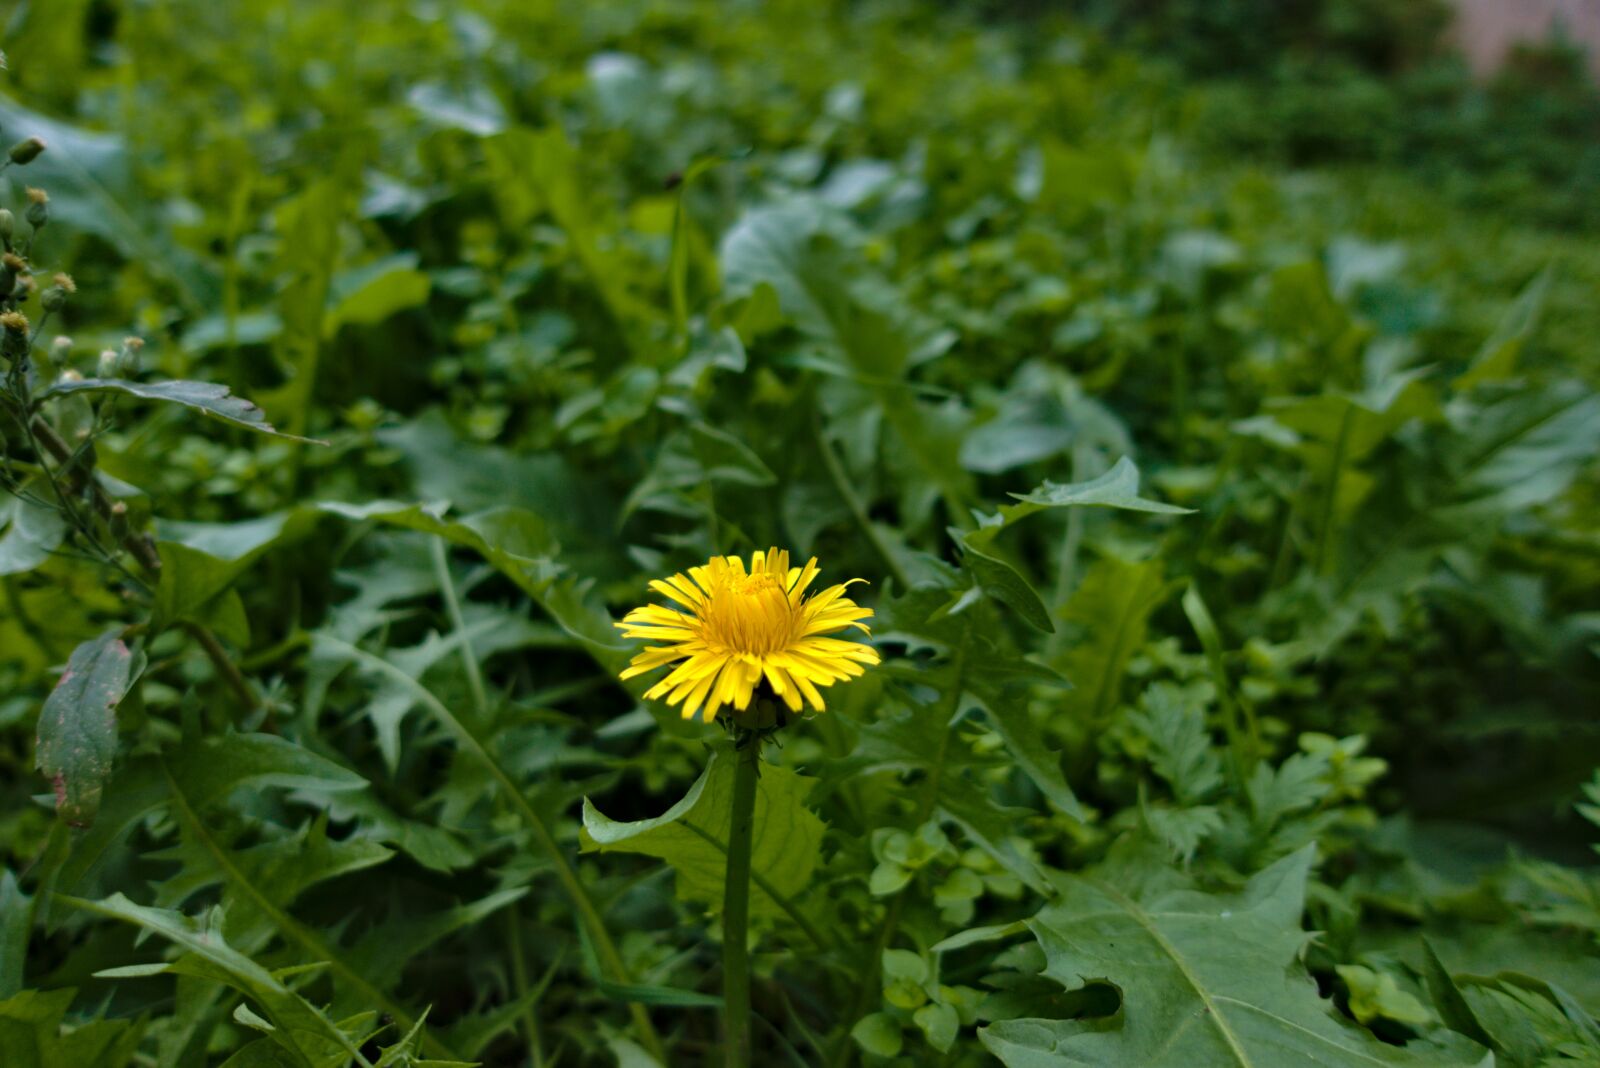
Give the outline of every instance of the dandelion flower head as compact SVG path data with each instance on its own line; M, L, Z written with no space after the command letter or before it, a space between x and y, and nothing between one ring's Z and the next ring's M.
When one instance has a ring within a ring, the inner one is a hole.
M637 654L621 676L624 680L673 664L674 668L645 694L647 699L665 698L670 705L681 705L686 720L702 712L708 722L725 706L745 712L762 682L795 713L806 703L819 712L826 708L819 688L863 674L863 665L878 664L879 656L872 646L828 636L852 627L871 633L864 621L873 614L844 595L854 579L805 596L820 571L814 557L802 567L791 567L787 550L754 551L748 564L738 556L716 556L703 565L649 585L679 607L649 605L632 610L618 625L626 637L661 642Z

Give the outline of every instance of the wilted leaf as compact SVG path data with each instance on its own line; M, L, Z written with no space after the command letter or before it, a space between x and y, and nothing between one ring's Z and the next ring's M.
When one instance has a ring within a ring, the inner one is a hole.
M128 691L133 656L120 637L120 629L113 629L75 649L40 715L36 767L52 781L58 815L73 826L88 826L98 811L104 784L110 773L117 746L116 707Z

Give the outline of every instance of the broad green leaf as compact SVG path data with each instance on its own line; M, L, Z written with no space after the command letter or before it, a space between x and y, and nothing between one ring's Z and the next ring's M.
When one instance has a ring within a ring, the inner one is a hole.
M959 463L959 412L934 409L919 400L907 376L919 364L948 350L955 336L917 321L904 301L878 278L852 285L854 263L841 249L851 230L839 214L813 199L797 198L747 211L725 236L719 248L726 300L746 299L768 288L776 294L782 311L801 332L823 346L822 360L807 364L839 379L841 388L855 391L851 404L872 407L893 436L884 461L905 479L900 498L906 524L918 524L936 498L942 498L951 516L961 515L971 497L970 479Z
M175 861L181 866L174 875L159 885L154 905L181 908L198 893L223 884L227 913L224 931L230 941L246 950L263 943L272 933L272 917L262 913L254 904L259 898L287 908L311 887L347 874L379 866L394 854L373 840L361 838L329 839L325 818L313 821L294 831L279 834L243 848L235 847L210 827L189 828L186 819L181 844L157 854L161 859ZM237 871L252 889L248 898L225 884L231 869ZM228 867L219 866L211 848L223 851Z
M1406 605L1431 587L1460 598L1451 581L1432 577L1442 556L1450 552L1455 570L1476 566L1476 556L1510 519L1559 500L1571 489L1600 443L1600 394L1577 382L1565 381L1542 387L1503 392L1480 403L1454 403L1447 412L1451 428L1438 445L1440 477L1422 485L1416 502L1380 501L1363 510L1348 534L1349 549L1331 587L1311 587L1312 600L1300 613L1300 636L1308 656L1324 657L1366 621L1375 620L1391 634ZM1469 589L1479 611L1496 584L1492 578ZM1517 610L1513 613L1539 619L1545 613Z
M282 325L276 344L278 358L290 380L267 401L283 417L292 435L304 435L309 422L324 342L327 303L341 250L340 229L346 213L346 197L337 178L326 176L276 208L275 217L281 240L281 268L288 278L278 295L278 309Z
M1108 209L1125 202L1131 193L1140 165L1138 156L1124 149L1101 145L1091 147L1068 144L1055 137L1048 137L1043 144L1043 174L1039 195L1040 203L1074 218L1095 209Z
M531 453L465 441L438 409L432 409L400 427L378 431L379 441L403 454L413 474L415 498L424 501L447 501L464 515L506 507L530 510L546 522L562 547L563 561L580 574L607 575L617 573L628 565L622 551L615 543L620 493L558 452Z
M1575 382L1563 382L1546 388L1514 391L1462 414L1460 436L1446 456L1453 478L1449 487L1450 499L1431 510L1432 519L1466 529L1497 521L1557 499L1566 492L1600 448L1600 393Z
M964 690L981 705L992 727L1003 740L1014 764L1057 809L1081 821L1088 818L1062 772L1059 756L1048 748L1030 707L1029 690L1042 686L1056 693L1070 688L1064 679L1051 670L1014 655L1009 656L974 637L977 651L970 655L964 674Z
M58 381L40 396L45 397L68 394L104 392L128 395L148 400L174 403L217 419L233 426L274 436L314 443L293 433L280 432L267 422L261 409L253 403L233 395L227 386L206 382L175 380L151 383L140 383L118 379L83 378L69 381Z
M683 491L715 483L759 487L774 485L778 478L755 452L733 435L697 421L683 431L671 436L662 444L651 469L630 495L623 507L623 517L648 502L653 495L669 491Z
M555 413L554 425L570 441L574 443L615 437L623 434L651 411L661 388L661 374L654 367L624 366L601 385L580 392L567 400Z
M1473 1012L1471 1007L1428 939L1423 938L1424 962L1423 975L1429 995L1444 1024L1451 1029L1489 1048L1497 1047Z
M931 802L933 816L960 827L976 846L1037 893L1051 892L1041 867L1015 841L1028 811L1001 804L974 773L1010 764L1026 775L1053 805L1078 819L1084 816L1060 769L1059 760L1044 744L1025 699L1027 686L1061 687L1060 676L990 641L978 616L953 618L933 611L945 595L940 589L922 588L883 602L879 633L883 640L936 649L946 655L933 668L891 661L875 670L934 697L907 696L905 712L890 712L861 729L854 753L824 764L819 793L825 795L853 777L874 772L919 772L938 789ZM977 702L1006 746L1005 753L977 754L960 736L959 725L971 702ZM993 606L980 606L975 612L987 611L987 622L995 619Z
M1140 475L1137 466L1125 455L1105 474L1079 483L1061 484L1048 481L1026 494L1011 494L1019 503L1000 507L1000 513L1006 526L1039 511L1054 508L1081 506L1093 506L1171 515L1191 514L1193 510L1146 499L1139 495Z
M317 1068L330 1054L340 1050L353 1058L359 1056L353 1040L316 1008L258 963L227 944L215 927L172 911L138 906L119 893L99 902L63 897L62 902L71 907L133 924L186 950L187 954L165 968L169 972L194 975L223 983L248 996L274 1026L273 1037L289 1052L299 1056L295 1063L306 1068Z
M352 993L358 1007L380 1009L408 1028L417 1019L386 992L399 969L371 972L333 939L297 919L288 908L308 888L340 875L367 869L388 859L391 851L368 839L329 840L323 820L291 834L238 851L205 818L208 807L243 786L273 786L324 792L349 790L366 786L361 778L291 743L270 735L242 735L187 745L159 770L167 791L156 802L170 805L185 838L175 856L183 861L179 874L162 887L161 898L177 904L204 887L221 884L228 909L226 921L218 930L253 951L275 933L315 963L325 963L332 975ZM431 1053L448 1057L452 1052L430 1035L423 1037Z
M5 1055L5 1068L119 1068L132 1064L143 1028L125 1020L97 1020L87 1023L75 1023L70 1029L64 1026L66 1013L74 999L75 990L69 988L49 991L24 990L0 1002L0 1052Z
M1237 694L1228 674L1225 662L1221 635L1214 619L1197 586L1192 582L1185 591L1181 602L1184 612L1197 636L1207 659L1218 698L1228 719L1230 731L1237 730L1237 716L1241 707L1248 718L1253 742L1259 741L1254 738L1255 722L1253 710L1243 697Z
M241 1048L224 1062L220 1068L299 1068L304 1063L295 1054L269 1037L256 1040Z
M1014 609L1029 625L1050 634L1055 630L1046 605L1023 576L995 554L994 543L1000 533L1015 522L1046 509L1085 506L1105 507L1161 514L1185 514L1192 511L1139 497L1140 474L1131 460L1123 456L1108 473L1084 482L1064 485L1046 481L1027 495L1013 494L1019 503L1002 506L995 515L979 516L979 529L958 536L963 550L963 562L983 592Z
M46 117L8 98L0 96L0 123L10 140L37 135L49 146L44 153L24 170L12 170L0 179L0 187L17 193L24 184L43 187L50 193L52 214L73 229L104 239L128 261L135 262L172 285L188 310L200 311L213 300L216 284L205 264L175 242L165 230L154 200L145 194L136 181L132 156L124 139L114 134L88 130ZM54 14L52 18L69 19L70 15Z
M390 922L375 929L349 952L349 961L364 974L387 977L385 986L397 986L406 963L452 933L478 924L521 899L528 893L528 887L516 887L495 892L468 904L432 911L421 917Z
M1491 977L1462 976L1460 989L1475 1018L1479 1020L1501 1056L1500 1061L1512 1065L1552 1065L1588 1063L1600 1058L1600 1025L1591 1014L1561 987L1525 973L1502 971Z
M1072 991L1095 979L1114 983L1122 999L1115 1019L1022 1019L999 1022L979 1032L986 1047L1010 1068L1082 1065L1206 1068L1275 1068L1289 1064L1336 1068L1381 1065L1492 1065L1493 1055L1471 1044L1390 1046L1355 1024L1339 1018L1299 962L1309 935L1299 927L1312 851L1310 846L1258 873L1238 894L1207 894L1187 889L1156 890L1146 897L1092 874L1061 877L1061 897L1028 923L1046 956L1045 975Z
M1279 267L1271 273L1264 310L1267 326L1275 333L1311 345L1331 345L1349 337L1352 325L1350 313L1333 295L1324 266L1316 260L1305 260Z
M566 576L552 558L558 548L542 518L521 509L499 509L458 520L443 519L440 509L383 500L363 505L328 503L318 506L324 511L353 520L372 520L430 534L479 553L540 605L556 624L582 644L585 650L609 672L619 671L632 655L632 648L617 639L610 615L591 598L588 586Z
M360 775L280 736L265 734L236 734L193 742L168 758L169 765L197 806L213 803L235 789L268 787L330 791L365 789L367 783Z
M763 284L773 287L783 312L806 334L839 342L836 321L844 298L839 289L842 278L819 265L814 241L837 225L832 215L816 201L798 200L746 213L721 241L720 256L726 294L730 300L746 296Z
M1144 736L1149 745L1149 762L1154 771L1169 784L1177 800L1184 805L1198 804L1208 798L1223 783L1222 762L1214 748L1205 721L1205 694L1192 685L1185 687L1163 681L1151 685L1142 695L1138 709L1129 719L1130 725Z
M355 829L352 833L371 838L406 854L425 867L443 873L466 868L474 862L474 856L460 835L444 827L402 816L368 791L347 791L338 793L301 789L296 795L328 813L334 821L353 823Z
M9 869L0 867L0 999L10 998L22 990L33 915L32 900L22 890L16 878Z
M324 330L330 336L345 325L366 326L382 322L399 312L426 303L431 289L431 280L427 274L417 269L419 258L413 251L394 255L341 273L333 278L330 285L332 305L327 314Z
M360 1005L383 1011L403 1026L410 1027L416 1019L403 1005L386 994L382 985L357 968L332 940L295 917L287 908L295 896L309 885L342 872L362 869L388 858L390 852L370 842L329 843L320 827L308 838L311 848L298 847L294 842L274 842L251 853L237 853L206 824L196 800L170 766L164 769L175 813L194 855L215 872L215 878L203 876L196 886L215 880L224 884L228 897L260 923L255 941L262 941L261 933L274 932L304 953L312 965L326 964L330 972L351 990ZM428 1035L429 1047L447 1056L450 1052ZM243 924L228 922L227 931L248 934Z
M238 646L248 645L250 632L242 600L230 586L247 564L224 561L203 552L175 543L159 543L158 547L162 566L152 606L158 628L186 622L204 625Z
M206 626L241 648L249 643L250 630L241 599L230 587L261 556L287 538L302 535L315 513L303 508L233 523L191 523L163 520L157 523L158 548L163 564L153 603L157 627L192 621Z
M383 1048L374 1068L478 1068L474 1062L428 1059L423 1056L424 1030L427 1015L425 1011L413 1026L402 1036L399 1042Z
M460 91L440 83L425 82L413 85L406 96L407 103L423 117L436 125L465 132L478 137L488 137L504 130L507 121L504 107L488 87L479 84Z
M1367 458L1401 426L1412 419L1432 420L1439 416L1438 396L1424 379L1425 368L1398 373L1360 394L1329 392L1309 397L1283 398L1271 401L1268 406L1274 420L1300 437L1298 449L1311 465L1320 485L1327 482L1326 470L1338 463L1355 464Z
M631 273L598 220L590 199L579 153L558 124L537 131L516 126L485 140L484 151L502 214L510 227L523 226L542 210L547 211L566 234L574 254L619 329L639 353L643 351L637 336L639 323L655 317L654 311L630 291L627 281Z
M1055 628L1046 605L1029 582L1013 567L985 550L992 539L986 536L969 536L961 540L963 566L973 577L976 587L985 594L1015 610L1020 618L1037 630L1046 633L1053 633ZM978 535L988 535L986 529L978 531Z
M94 820L117 747L116 708L130 687L133 655L120 638L120 628L114 628L75 649L39 717L36 767L52 781L58 815L72 826L86 826Z
M0 499L0 577L28 572L43 564L60 545L65 537L68 529L66 521L55 508L37 504L27 498L17 496Z
M1062 611L1063 619L1080 626L1085 639L1051 664L1076 687L1065 698L1074 715L1091 728L1106 722L1121 700L1122 683L1132 656L1145 644L1150 617L1173 590L1164 577L1164 567L1160 557L1137 563L1106 555L1086 570L1082 582Z
M191 742L166 757L167 768L182 785L192 807L202 811L237 790L258 790L271 787L337 794L365 789L366 781L355 773L279 736L263 734L234 734ZM123 836L152 813L173 802L168 780L160 762L146 756L130 760L109 783L102 817L78 837L61 873L60 885L67 890L85 891L84 883Z
M381 672L395 681L411 688L432 717L455 737L457 744L486 771L521 819L532 838L553 865L565 891L598 955L602 970L616 980L629 984L628 969L610 936L603 919L551 829L548 820L529 801L524 792L473 727L457 716L423 685L383 659L331 636L323 636L322 641L361 666ZM652 1025L642 1006L631 1006L635 1024L653 1043L657 1042ZM314 944L315 936L308 931L299 938L305 944ZM409 1019L399 1007L388 1009L398 1019ZM294 922L287 917L277 925L282 929L290 929ZM345 968L350 977L360 979L353 969ZM379 996L373 1000L387 1001Z
M601 980L596 985L596 990L613 1000L644 1005L684 1008L702 1008L721 1009L724 1004L722 997L679 988L633 984L618 984Z
M213 350L236 346L241 347L267 344L275 341L282 331L282 320L277 313L269 311L255 311L230 317L225 314L208 316L195 322L184 331L181 341L184 351L192 355L202 355Z
M877 1012L861 1018L851 1029L851 1038L865 1051L880 1057L891 1058L898 1056L903 1048L902 1028L895 1018L887 1012Z
M735 757L730 749L717 748L705 771L680 801L659 817L631 822L610 821L586 798L582 813L587 846L597 851L641 853L667 861L676 872L678 897L721 911L726 866L726 845L730 821ZM751 915L794 914L819 859L824 823L803 804L814 781L783 767L763 763L760 770L756 800L752 852Z
M1416 1028L1423 1028L1435 1021L1433 1015L1414 995L1400 987L1395 977L1386 971L1376 971L1361 965L1338 965L1334 970L1346 986L1350 1011L1360 1023L1369 1025L1375 1020L1388 1020Z
M1554 278L1554 268L1547 267L1530 281L1508 308L1494 332L1479 349L1464 372L1451 383L1455 390L1468 390L1477 385L1504 380L1514 375L1521 352L1537 328Z
M183 546L236 565L253 561L284 538L300 533L306 526L307 510L298 509L231 522L206 523L161 519L156 522L159 541Z
M1032 360L1019 368L1003 394L994 401L995 413L989 421L978 424L963 437L960 455L962 465L981 474L999 474L1026 464L1047 460L1067 452L1074 445L1101 437L1106 426L1115 424L1115 418L1098 402L1084 397L1076 381L1059 368ZM1112 445L1118 451L1127 451L1125 440Z
M942 1054L950 1051L958 1035L960 1022L957 1012L952 1006L938 1003L929 1003L918 1008L913 1015L914 1021L923 1032L928 1044Z

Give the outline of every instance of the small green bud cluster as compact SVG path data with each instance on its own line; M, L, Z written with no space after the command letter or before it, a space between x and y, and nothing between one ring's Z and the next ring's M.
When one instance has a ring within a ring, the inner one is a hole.
M139 362L139 355L144 345L143 339L131 336L124 338L119 350L106 349L100 353L97 368L97 378L116 378L137 372Z
M25 213L25 217L29 223L36 231L44 228L49 219L49 195L42 189L27 186L26 195L29 203Z
M29 350L29 321L21 312L8 311L0 314L0 353L12 361L25 357Z
M12 299L16 294L19 280L28 274L27 264L21 257L8 251L0 254L0 300Z
M46 382L54 380L59 370L68 366L71 357L73 344L71 338L57 335L44 353L34 352L35 368L40 380Z
M5 160L0 161L0 171L12 165L27 166L37 159L47 148L46 142L37 137L29 137L13 143L7 151ZM36 231L45 226L49 221L48 196L42 189L28 187L26 193L29 204L25 211L25 217ZM15 216L8 209L0 209L0 247L8 252L12 250L12 241L15 231ZM9 297L10 289L0 290L0 300Z
M21 166L25 166L39 157L47 149L44 141L37 137L30 137L16 143L9 149L8 157L11 163Z
M41 305L47 311L53 312L58 311L65 306L70 295L76 292L76 284L70 276L64 273L57 273L52 278L52 285L44 290L41 296Z

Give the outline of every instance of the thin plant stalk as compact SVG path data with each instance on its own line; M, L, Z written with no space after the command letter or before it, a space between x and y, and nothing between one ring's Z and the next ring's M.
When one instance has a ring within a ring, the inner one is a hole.
M751 1061L751 1009L748 940L749 900L755 797L759 773L761 738L755 731L740 731L737 743L737 756L729 832L723 919L723 940L725 1068L749 1068Z

